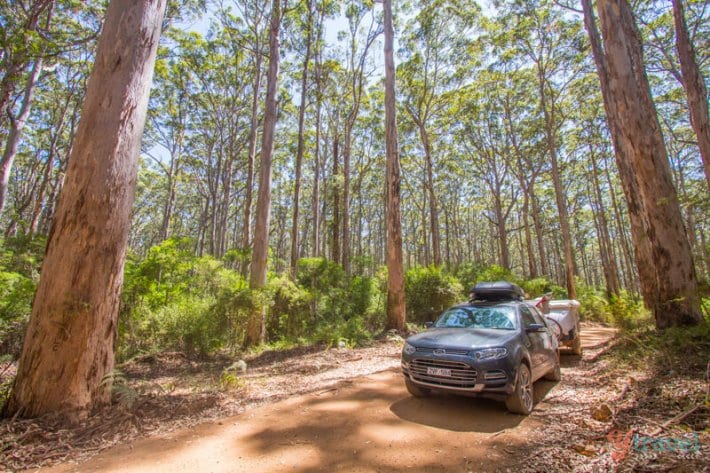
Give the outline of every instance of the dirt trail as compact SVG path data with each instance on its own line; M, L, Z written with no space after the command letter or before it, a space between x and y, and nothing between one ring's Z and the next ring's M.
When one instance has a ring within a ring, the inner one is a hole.
M260 407L215 423L208 423L161 438L150 438L108 450L84 463L59 465L42 471L61 472L191 472L195 471L228 472L294 471L305 472L338 471L504 471L520 462L530 435L545 425L539 416L526 417L509 414L502 403L449 396L415 399L406 392L398 369L389 370L345 381L331 388ZM583 330L583 346L588 349L602 349L614 334L614 329L591 327ZM538 409L545 410L545 397L558 387L555 383L539 382L534 386ZM563 385L565 376L576 376L573 366L575 357L563 357Z

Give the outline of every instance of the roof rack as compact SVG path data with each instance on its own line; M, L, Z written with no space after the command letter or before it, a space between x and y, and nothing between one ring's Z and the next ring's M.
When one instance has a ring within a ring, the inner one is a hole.
M524 292L518 285L505 281L498 281L494 282L482 282L475 285L471 290L471 301L475 300L482 301L502 301L509 300L522 301L524 298Z

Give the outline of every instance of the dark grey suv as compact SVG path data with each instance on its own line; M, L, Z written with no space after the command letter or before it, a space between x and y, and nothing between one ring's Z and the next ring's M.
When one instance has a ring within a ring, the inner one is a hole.
M422 397L437 391L473 396L486 396L505 401L510 412L527 415L533 410L533 382L542 377L556 381L560 379L559 351L557 339L537 310L522 300L523 292L518 286L507 282L480 283L473 288L471 301L446 310L428 330L407 338L402 355L402 368L407 389L413 396Z

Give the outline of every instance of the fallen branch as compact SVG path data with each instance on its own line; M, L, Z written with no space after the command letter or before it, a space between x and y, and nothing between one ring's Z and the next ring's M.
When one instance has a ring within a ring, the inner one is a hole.
M649 435L653 437L659 434L664 430L668 428L669 426L680 422L696 411L700 408L700 406L696 406L691 409L685 412L681 413L669 420L660 425L660 426Z

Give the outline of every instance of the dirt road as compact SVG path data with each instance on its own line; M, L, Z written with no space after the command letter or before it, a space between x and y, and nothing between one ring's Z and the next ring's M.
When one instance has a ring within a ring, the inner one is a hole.
M240 472L287 471L310 472L337 471L454 471L504 471L520 462L530 435L545 426L541 416L526 417L509 414L502 403L447 396L419 399L411 397L404 388L401 375L395 368L381 372L343 382L335 387L260 407L215 423L209 423L162 438L150 438L109 450L84 463L59 465L46 471L59 472L77 471L84 472ZM580 375L575 372L579 357L563 357L563 383L538 382L535 386L537 409L544 413L547 398L551 398L556 390L568 390L577 383L568 384L565 380ZM583 331L583 346L588 349L601 349L615 333L611 328L595 327Z

